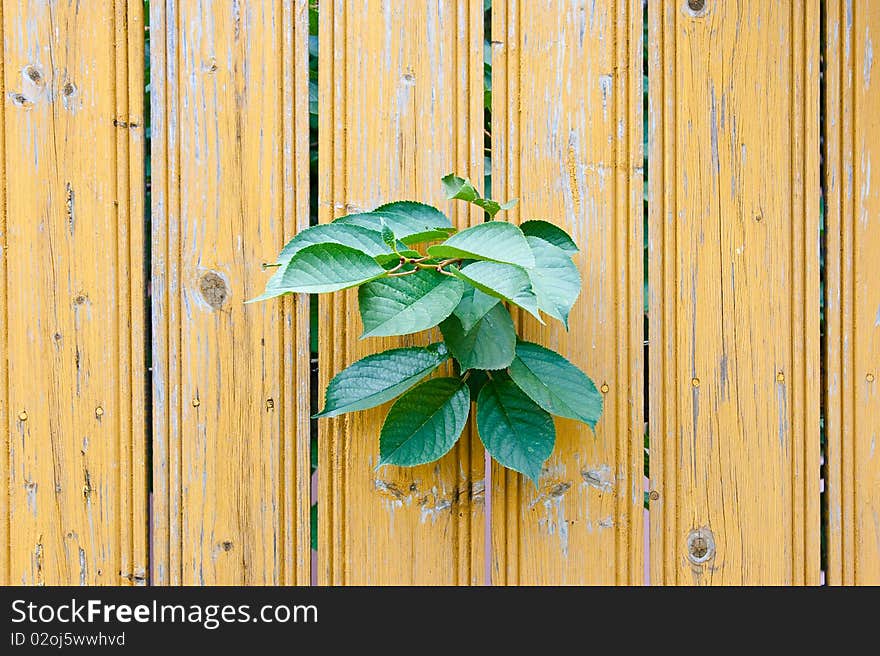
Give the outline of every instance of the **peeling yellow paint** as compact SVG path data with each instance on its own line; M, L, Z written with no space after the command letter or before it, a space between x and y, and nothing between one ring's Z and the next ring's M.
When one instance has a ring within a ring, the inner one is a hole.
M649 246L650 276L650 385L651 488L660 496L651 505L651 577L656 584L816 584L819 580L819 196L818 121L819 2L706 1L698 13L677 0L666 0L649 6L650 103Z
M143 242L143 127L117 131L114 116L143 126L143 19L141 2L97 1L81 12L75 3L44 3L6 0L0 4L0 40L2 44L0 109L0 249L0 420L6 431L0 478L7 493L0 495L0 582L7 584L119 585L131 583L126 574L147 567L147 505L144 385Z
M493 194L499 199L521 198L512 220L542 219L557 223L571 234L581 250L575 258L583 279L583 290L569 318L570 333L553 320L545 328L529 317L519 317L525 339L549 345L584 369L599 384L604 397L604 414L594 433L583 424L559 418L555 451L546 464L538 490L518 474L497 467L493 468L493 581L497 584L627 584L643 582L642 505L643 501L642 246L642 3L622 0L585 4L559 0L529 3L520 0L493 1Z
M874 372L880 363L880 170L880 127L876 111L880 104L880 76L873 54L873 43L880 43L880 6L872 0L828 0L826 14L826 55L827 69L826 114L827 162L825 176L827 199L827 277L825 310L827 318L826 397L828 520L828 582L833 585L880 585L880 456L875 448L880 435L880 386L876 385Z
M260 264L273 261L287 239L309 224L308 35L307 0L262 2L152 2L153 186L154 469L152 579L155 584L307 584L309 580L309 390L308 297L302 296L246 305L245 300L261 294L269 275ZM267 409L267 397L277 402Z
M482 126L483 115L482 0L441 0L431 3L395 3L376 0L328 0L320 5L321 78L320 89L319 212L322 223L348 212L370 209L389 201L409 199L438 204L459 227L482 220L482 212L458 202L444 202L440 177L452 171L479 183L483 177ZM484 478L483 450L471 426L451 453L437 463L416 468L383 467L377 474L378 438L386 407L319 421L319 583L326 584L476 584L484 582L482 494L477 494L477 482ZM320 388L323 392L331 376L358 358L394 345L413 344L413 338L357 340L361 331L355 293L342 293L320 298Z

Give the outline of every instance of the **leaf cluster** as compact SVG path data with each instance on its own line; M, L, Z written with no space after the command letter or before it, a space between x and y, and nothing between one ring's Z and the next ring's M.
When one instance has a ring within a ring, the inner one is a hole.
M433 206L411 201L390 202L370 212L349 215L301 231L282 249L265 291L255 302L290 293L328 293L356 287L364 338L413 334L438 327L443 340L423 346L396 348L364 357L337 374L328 385L319 418L368 409L394 400L384 420L379 439L380 465L413 466L433 462L450 451L463 431L475 402L478 436L497 462L527 476L537 484L543 464L553 451L556 435L552 415L578 420L594 427L602 412L602 398L591 379L568 360L544 346L518 339L509 308L517 306L544 324L544 314L562 322L567 330L569 313L581 290L581 277L571 257L579 250L567 232L545 220L530 220L518 225L494 218L514 205L482 198L469 180L451 174L441 179L448 196L483 208L490 220L458 231L446 215Z

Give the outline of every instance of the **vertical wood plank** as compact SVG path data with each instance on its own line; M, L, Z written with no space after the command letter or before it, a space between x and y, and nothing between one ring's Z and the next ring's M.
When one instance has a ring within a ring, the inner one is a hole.
M493 193L497 199L521 198L510 218L515 221L539 218L557 223L571 234L581 249L576 258L583 280L583 291L570 316L570 333L553 321L545 328L530 318L520 317L524 338L553 347L587 372L604 393L604 413L594 435L586 425L558 418L556 449L546 464L537 488L519 475L496 466L493 472L493 581L497 584L634 584L643 581L642 501L643 383L642 356L643 311L642 144L642 3L638 0L607 0L592 4L574 0L542 0L536 3L493 1Z
M749 0L735 3L708 0L696 11L689 2L670 0L650 5L650 116L651 164L649 184L651 475L659 499L651 504L652 579L659 584L814 584L819 582L819 432L818 87L819 1L769 3Z
M5 449L0 472L4 487L0 581L6 584L144 584L146 573L147 543L143 279L143 24L141 3L104 0L87 4L4 0L0 6L2 53L0 129L0 178L2 182L0 300L0 386Z
M880 51L880 5L866 0L828 0L825 15L826 99L825 110L826 272L826 406L828 510L827 580L832 585L880 585L880 455L875 451L880 434L880 246L880 117L876 111L880 104Z
M306 584L309 580L309 401L308 298L303 296L245 306L244 301L261 293L269 275L260 266L273 261L286 239L308 224L308 20L306 0L263 2L152 2L153 126L153 240L154 420L153 581L160 584Z
M480 182L483 173L482 132L483 67L482 0L441 0L431 3L395 3L376 0L328 0L320 4L320 78L319 217L322 222L394 200L410 199L437 204L461 227L482 220L482 213L443 200L440 177L452 170ZM385 408L319 421L319 579L322 584L470 584L483 582L483 452L472 430L466 432L452 452L436 464L411 469L388 467L373 471L378 458L378 436ZM402 343L414 343L414 338L357 340L361 330L355 293L321 297L319 366L321 391L333 375L359 357Z

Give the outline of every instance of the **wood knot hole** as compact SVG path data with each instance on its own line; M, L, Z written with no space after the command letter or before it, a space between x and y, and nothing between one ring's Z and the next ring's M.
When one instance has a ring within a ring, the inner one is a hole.
M695 564L701 564L715 557L715 542L713 533L709 528L704 527L690 531L687 538L687 555L689 560Z
M690 10L695 13L702 12L705 8L705 0L687 0L687 5Z
M25 73L28 78L35 84L40 85L43 83L43 76L39 69L35 66L31 65L25 68Z
M866 381L869 383L873 383L875 379L875 377L873 373L868 373L866 376Z
M654 490L650 492L649 496L650 500L655 501L659 500L660 496L659 492L655 490Z
M11 93L11 99L13 104L19 107L28 108L33 104L24 94L20 93Z
M76 89L75 85L70 82L66 82L62 88L62 92L65 97L70 97L75 93Z
M223 541L221 545L224 551L228 552L232 550L233 548L233 543L234 542L226 540L228 541Z
M212 271L206 273L200 278L199 287L202 296L208 305L215 309L219 309L224 304L228 297L228 291L226 283L220 275Z
M603 383L600 388L600 390L603 394L607 394L609 392L610 388L608 384L607 383Z

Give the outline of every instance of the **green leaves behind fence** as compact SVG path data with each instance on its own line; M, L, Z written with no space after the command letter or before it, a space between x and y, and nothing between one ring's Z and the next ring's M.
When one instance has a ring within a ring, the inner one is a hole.
M451 278L431 269L416 269L413 275L401 277L386 277L364 284L359 290L359 307L364 329L361 337L401 335L426 330L437 325L452 313L462 298L464 284L455 278Z
M368 356L356 362L335 376L328 385L325 396L325 408L315 417L330 417L349 412L373 408L395 398L426 377L450 357L445 344L435 343L422 347L409 347L392 349Z
M552 417L531 400L512 380L489 380L482 388L477 403L477 423L480 439L493 458L501 464L528 476L537 486L543 463L551 454L555 443L556 434Z
M543 220L528 220L520 226L493 218L501 211L514 206L482 198L469 180L452 175L442 178L448 196L483 208L492 219L457 232L448 217L433 206L411 201L390 202L373 211L349 215L299 232L283 249L264 293L254 301L290 293L323 293L358 287L358 306L364 329L362 339L415 333L439 327L444 342L388 350L362 358L337 374L328 385L320 418L372 408L397 399L388 412L379 435L380 465L412 466L434 461L448 452L459 438L475 401L478 432L488 452L500 463L537 481L555 442L554 415L580 421L594 428L602 412L602 397L589 377L564 357L537 344L518 340L508 305L520 307L543 323L543 313L565 324L582 286L579 272L571 258L579 250L569 235L558 226ZM428 378L452 357L455 367L443 377Z
M446 344L464 372L471 369L484 370L500 370L510 366L514 358L516 339L514 324L507 309L498 303L471 326L470 330L465 330L460 319L453 315L439 325Z
M494 218L499 211L512 209L516 205L517 199L501 204L493 200L482 198L479 193L468 179L449 174L441 179L448 198L463 200L471 203L483 209L489 214L490 218Z
M400 397L391 408L382 427L380 439L380 465L392 464L403 466L414 466L435 461L447 453L457 441L465 426L470 408L470 392L468 386L457 377L433 378L420 384Z

